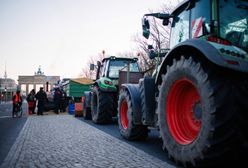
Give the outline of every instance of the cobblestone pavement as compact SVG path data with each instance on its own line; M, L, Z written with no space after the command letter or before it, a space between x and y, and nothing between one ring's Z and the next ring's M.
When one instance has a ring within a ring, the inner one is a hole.
M33 168L37 167L44 168L48 167L63 168L79 167L88 168L138 168L157 168L161 167L166 168L172 168L173 166L154 157L130 145L95 128L81 121L74 118L74 116L68 115L47 115L43 116L30 116L4 161L0 168L7 168L15 167L26 168L28 167Z

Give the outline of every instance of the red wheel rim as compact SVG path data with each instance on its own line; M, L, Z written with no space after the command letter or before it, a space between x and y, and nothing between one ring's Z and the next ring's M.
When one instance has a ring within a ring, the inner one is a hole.
M128 109L127 101L124 99L123 101L122 99L121 106L121 110L120 108L121 114L121 123L123 128L126 129L128 128L128 116L127 118L128 112L127 113Z
M201 115L202 111L200 101L200 97L198 91L191 81L185 78L178 80L172 85L172 86L169 91L166 104L166 116L169 129L170 132L176 142L182 145L186 145L192 143L197 137L200 131L201 127Z

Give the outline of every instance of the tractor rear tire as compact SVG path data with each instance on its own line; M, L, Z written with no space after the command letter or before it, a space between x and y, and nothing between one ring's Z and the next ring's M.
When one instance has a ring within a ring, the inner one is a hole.
M92 91L91 104L91 111L92 121L97 124L107 124L112 122L112 114L114 110L114 102L112 94L107 92L103 92L99 89L96 87L94 87Z
M158 119L160 132L163 142L163 148L167 149L169 157L182 164L185 166L204 166L208 167L213 166L224 163L228 165L236 155L237 144L239 143L237 133L236 106L234 102L234 96L229 95L233 90L231 77L229 77L227 71L223 68L219 68L207 61L202 61L194 59L191 57L184 58L183 56L179 59L173 61L172 65L168 66L166 74L162 77L162 81L159 94L158 105Z
M125 139L132 140L143 140L147 138L148 136L148 130L147 126L141 125L135 125L133 122L133 112L131 98L128 91L124 90L121 90L119 97L118 106L118 122L120 133Z
M236 73L235 77L238 77L238 79L234 78L237 90L235 93L235 100L237 101L238 113L238 121L239 127L240 137L242 141L242 146L241 150L242 150L244 156L247 156L248 152L248 121L247 123L248 117L248 105L247 101L248 93L248 76L247 74L243 74L237 75ZM245 159L246 161L246 158Z

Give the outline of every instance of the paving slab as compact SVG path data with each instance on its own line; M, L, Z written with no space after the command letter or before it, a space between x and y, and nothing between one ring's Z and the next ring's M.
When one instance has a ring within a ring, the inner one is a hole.
M108 134L77 119L74 116L65 114L61 115L57 115L51 114L40 116L33 115L28 117L27 121L0 168L25 167L41 167L48 168L52 167L59 168L63 167L67 168L80 167L90 168L94 167L105 168L109 167L116 168L163 168L172 168L173 166L134 147Z

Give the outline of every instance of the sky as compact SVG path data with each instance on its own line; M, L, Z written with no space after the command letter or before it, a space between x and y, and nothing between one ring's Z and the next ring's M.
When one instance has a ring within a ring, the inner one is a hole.
M93 57L105 50L106 55L115 55L120 53L133 51L135 45L131 38L136 34L141 32L141 22L142 16L150 10L154 11L158 11L164 3L169 2L168 0L0 0L0 78L4 78L4 72L6 68L8 78L17 80L19 75L34 75L40 65L45 75L58 75L62 78L75 78L79 76L83 68L88 67L87 62L89 57Z

